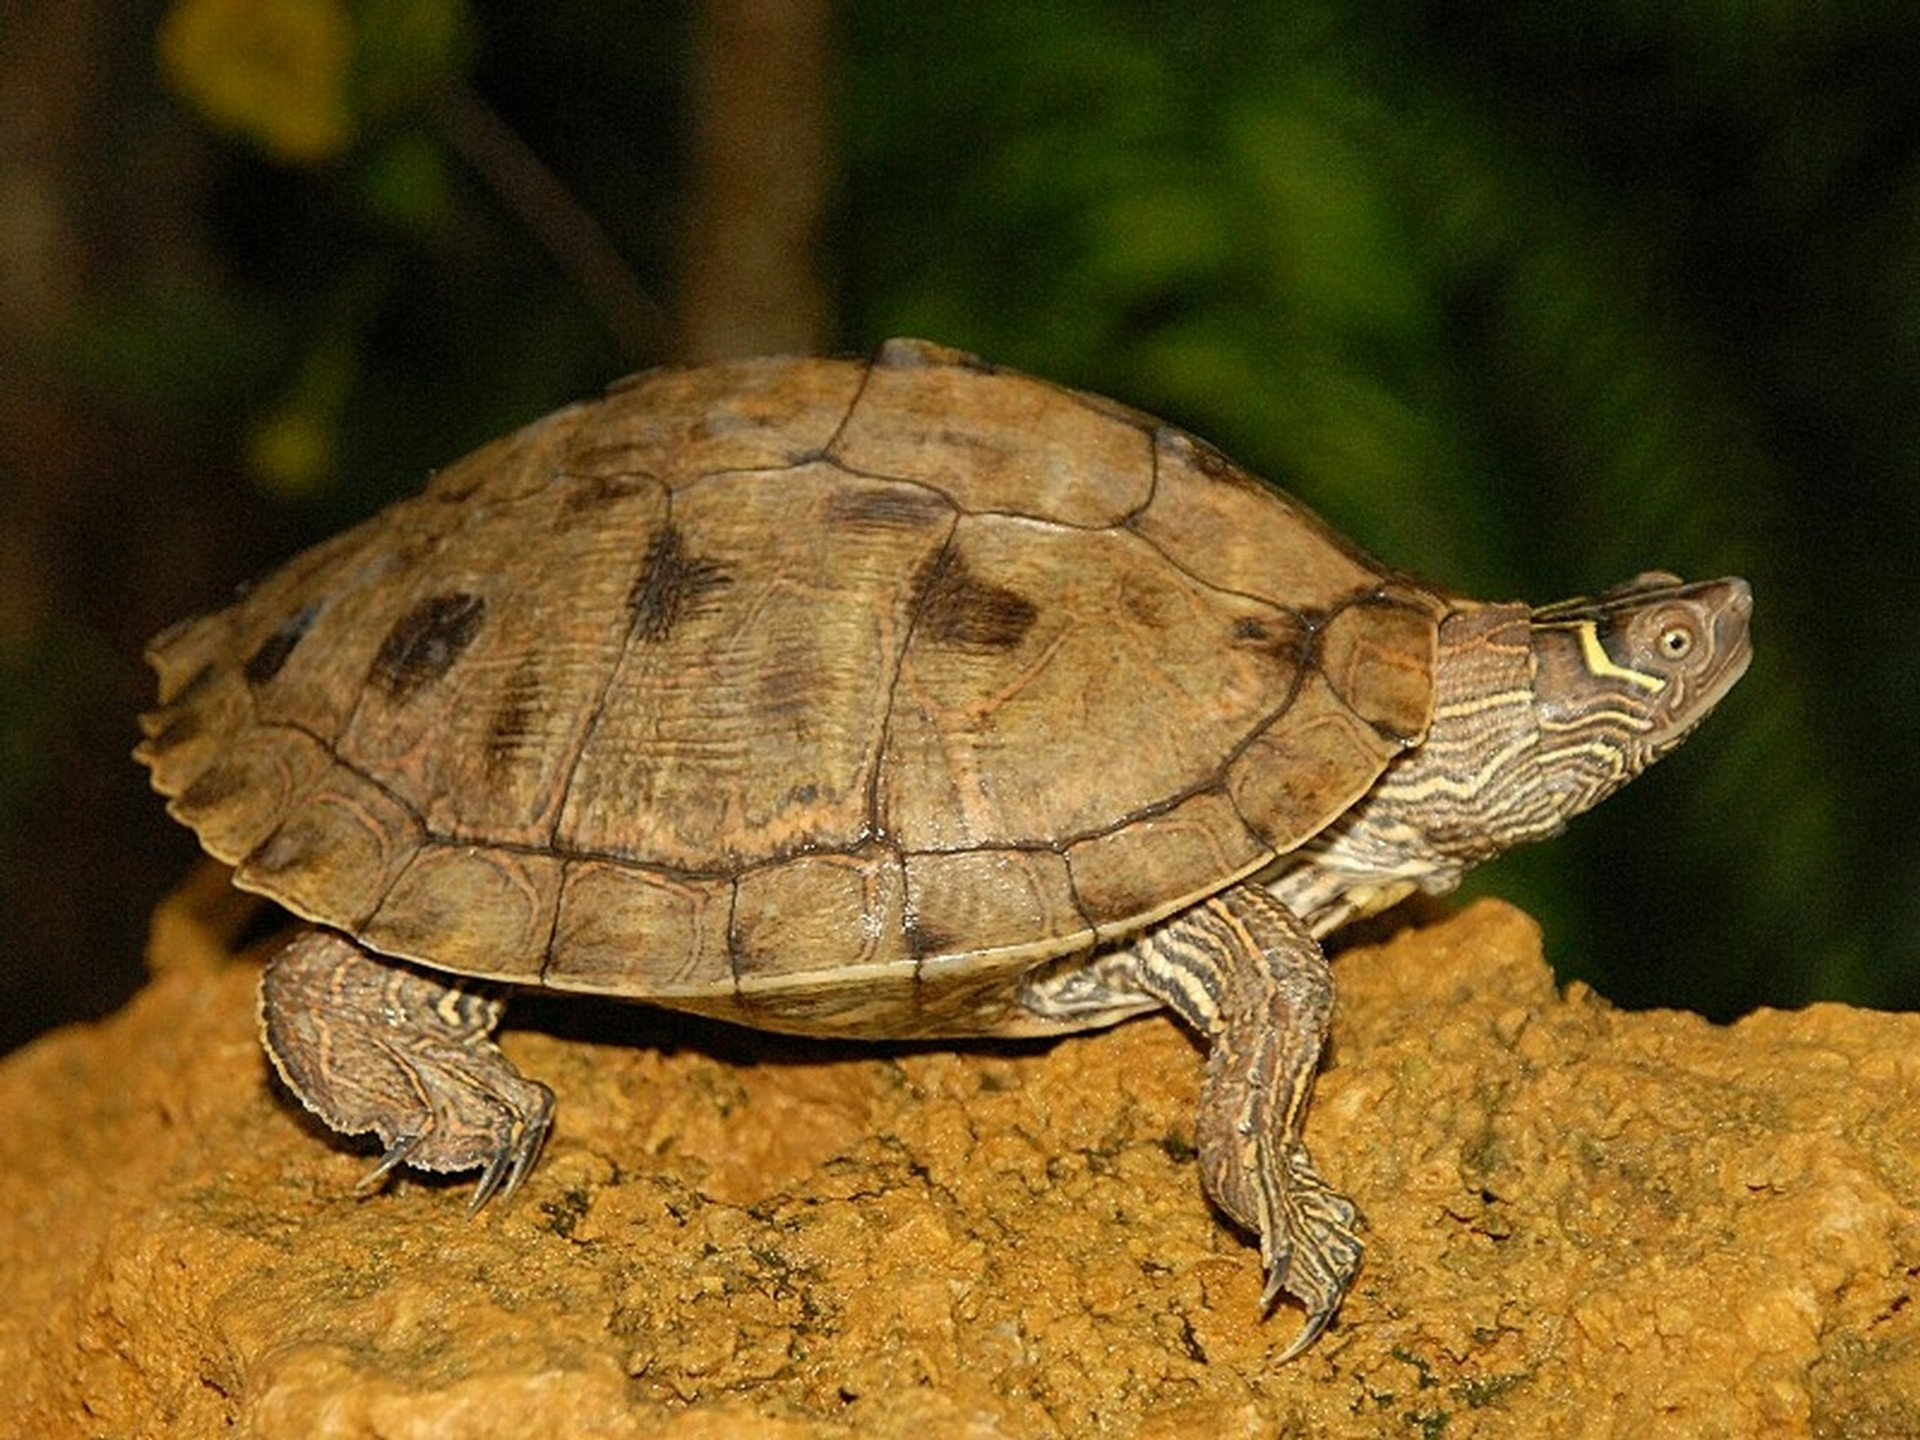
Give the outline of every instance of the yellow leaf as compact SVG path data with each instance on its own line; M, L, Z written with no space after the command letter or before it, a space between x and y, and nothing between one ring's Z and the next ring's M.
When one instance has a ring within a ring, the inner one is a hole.
M353 50L352 24L342 0L177 0L161 23L157 38L158 65L169 84L213 124L238 133L277 159L302 164L338 156L351 143L353 126L349 96Z

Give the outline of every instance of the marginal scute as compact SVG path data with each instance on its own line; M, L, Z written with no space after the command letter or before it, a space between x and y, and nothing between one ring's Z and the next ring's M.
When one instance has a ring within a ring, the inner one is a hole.
M174 817L196 829L208 853L229 864L238 863L279 827L301 796L330 768L332 761L320 745L302 732L276 727L256 727L241 732L226 745L214 766L174 799L169 808Z
M566 863L551 958L541 982L556 988L616 994L632 992L635 974L647 975L651 993L663 997L731 994L734 978L727 934L734 892L731 882L680 876L629 865L581 859Z
M1175 806L1075 844L1066 851L1073 885L1081 909L1094 923L1102 939L1114 938L1187 906L1268 862L1274 852L1252 833L1226 794L1207 790L1187 798Z
M781 987L785 979L845 968L901 966L910 975L911 961L905 927L905 885L900 856L888 846L871 846L852 853L817 852L748 871L738 879L730 939L738 987L743 994Z
M1369 597L1334 614L1321 630L1318 663L1333 689L1350 708L1390 740L1405 746L1423 737L1431 717L1434 666L1438 635L1435 611L1426 598L1400 587Z
M925 968L945 958L1006 952L1015 955L1032 952L1039 937L1045 937L1048 948L1093 942L1093 930L1077 907L1065 856L1051 849L980 849L951 852L910 853L904 856L909 947Z
M560 886L560 859L551 855L509 851L484 845L427 844L414 852L375 913L359 927L359 937L372 948L403 958L425 961L466 974L513 981L537 981L544 963Z
M278 826L240 861L234 880L243 888L268 896L305 918L350 929L380 903L396 875L425 837L413 815L396 798L353 771L336 763L305 791Z
M237 810L245 787L251 778L246 765L232 762L229 752L223 752L174 798L168 810L175 818L212 836L211 840L202 841L210 847L224 841L217 818Z
M181 681L163 706L139 717L146 739L135 749L135 757L151 768L154 785L161 793L179 797L222 761L228 744L252 721L253 706L247 687L235 669L211 659L191 671L190 678Z
M154 763L171 751L175 751L206 735L203 717L189 706L143 713L139 719L145 737L138 747L138 758L147 763Z

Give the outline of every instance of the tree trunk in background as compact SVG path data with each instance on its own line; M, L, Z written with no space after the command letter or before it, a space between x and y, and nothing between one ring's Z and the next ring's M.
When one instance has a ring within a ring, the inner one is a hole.
M832 177L830 5L827 0L703 0L693 22L691 191L674 355L692 361L759 353L819 351L831 338L829 307L817 260L817 239Z
M215 580L255 551L259 512L237 477L226 476L218 425L181 426L178 411L139 391L138 345L125 323L99 319L131 295L206 293L215 267L203 244L203 141L151 83L153 5L105 5L96 0L8 0L0 9L0 500L0 1053L50 1024L112 1010L138 985L149 902L183 874L191 856L128 757L136 712L152 703L152 678L138 658L147 632L219 594ZM106 378L132 369L135 394L125 394Z
M69 318L82 284L82 245L70 190L82 173L74 158L89 138L97 81L89 61L97 50L93 6L28 4L8 13L6 56L0 59L0 441L0 507L0 645L23 645L40 630L60 601L54 592L52 552L56 509L69 485L68 420L60 396L50 394L24 357L47 348Z

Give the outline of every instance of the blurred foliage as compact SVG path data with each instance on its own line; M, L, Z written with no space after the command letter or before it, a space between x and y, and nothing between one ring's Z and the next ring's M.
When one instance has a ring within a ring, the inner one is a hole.
M162 23L157 49L164 74L213 124L245 135L275 157L296 163L329 159L347 148L353 127L347 90L353 39L345 6L332 0L179 0Z
M1295 491L1379 555L1468 594L1545 599L1597 589L1646 568L1749 575L1757 592L1757 660L1748 678L1691 746L1553 844L1502 861L1484 883L1541 916L1554 962L1622 1003L1688 1004L1718 1016L1823 996L1920 1007L1920 847L1910 838L1920 767L1903 727L1920 698L1913 578L1920 549L1920 27L1893 9L1597 0L1576 7L1396 5L1338 0L1258 8L1218 1L847 0L842 12L843 190L824 252L848 349L919 333L1168 415ZM64 338L65 369L114 402L205 437L280 505L283 549L364 513L479 441L660 355L633 353L503 204L444 97L481 95L609 231L646 288L668 296L681 223L685 6L514 6L479 0L176 0L156 34L157 70L203 128L202 215L211 264L161 267L108 286Z
M176 0L158 27L156 42L160 70L170 85L213 125L244 137L273 159L298 164L336 160L373 128L412 109L435 87L458 80L469 20L461 0L214 0Z

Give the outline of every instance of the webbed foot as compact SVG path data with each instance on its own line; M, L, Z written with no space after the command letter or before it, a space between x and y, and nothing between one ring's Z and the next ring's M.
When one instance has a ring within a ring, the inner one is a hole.
M1267 1280L1262 1296L1262 1307L1270 1312L1285 1293L1306 1307L1305 1324L1295 1339L1277 1358L1282 1364L1309 1349L1330 1324L1358 1274L1365 1249L1355 1232L1362 1220L1352 1200L1329 1186L1316 1171L1304 1145L1296 1141L1285 1144L1284 1181L1278 1188L1277 1203L1264 1206L1260 1229Z
M371 954L336 931L304 930L272 957L261 982L262 1027L265 1046L281 1078L306 1107L337 1132L378 1134L387 1150L357 1187L363 1194L377 1189L402 1165L442 1174L481 1168L470 1214L496 1195L512 1195L535 1162L551 1123L553 1095L545 1085L522 1076L490 1038L504 1010L501 1000L489 994Z

